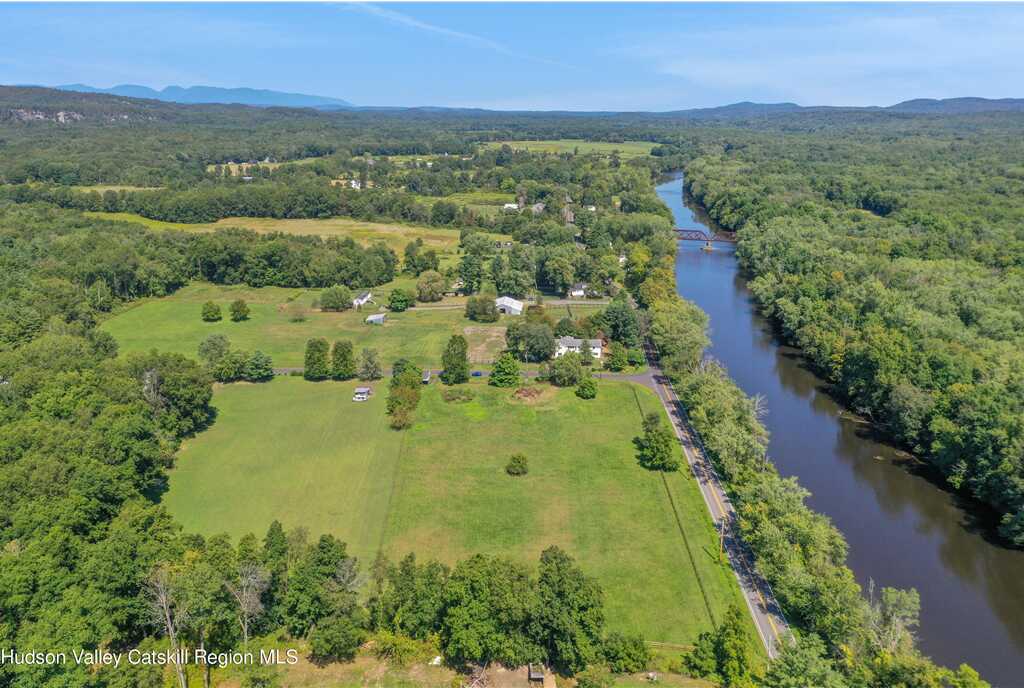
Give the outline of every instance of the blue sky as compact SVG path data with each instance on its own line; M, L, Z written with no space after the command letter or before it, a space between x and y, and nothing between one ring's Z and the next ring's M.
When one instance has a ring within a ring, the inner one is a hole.
M0 53L0 83L56 85L75 81L103 87L116 84L245 86L339 97L361 105L421 105L472 106L501 109L664 110L719 105L743 100L833 105L886 105L914 97L1024 97L1024 5L882 4L467 4L233 4L1 4L0 15L4 46Z

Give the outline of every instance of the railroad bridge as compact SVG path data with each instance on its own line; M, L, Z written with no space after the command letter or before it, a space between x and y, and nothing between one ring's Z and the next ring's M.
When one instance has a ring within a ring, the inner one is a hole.
M723 243L736 243L735 237L730 235L716 234L709 234L703 230L697 229L675 228L675 232L678 240L685 241L698 241L708 243L714 242Z

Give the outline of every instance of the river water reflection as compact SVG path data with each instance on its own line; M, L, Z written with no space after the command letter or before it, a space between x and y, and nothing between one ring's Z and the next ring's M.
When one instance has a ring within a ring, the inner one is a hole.
M980 671L983 677L999 687L1024 686L1024 552L1009 550L989 540L989 529L976 523L976 509L962 509L958 498L906 467L907 456L867 436L864 425L852 418L822 389L822 381L803 367L796 351L777 342L767 322L755 311L731 246L716 243L714 252L704 252L698 242L680 242L675 265L679 292L710 315L711 355L723 363L745 393L764 395L769 413L764 420L771 434L769 453L782 475L795 475L812 494L809 503L815 510L827 514L846 536L850 546L849 564L863 586L872 578L878 586L915 587L922 597L920 648L939 663L954 666L966 661ZM658 186L658 194L674 213L679 228L707 226L708 219L684 204L680 175Z

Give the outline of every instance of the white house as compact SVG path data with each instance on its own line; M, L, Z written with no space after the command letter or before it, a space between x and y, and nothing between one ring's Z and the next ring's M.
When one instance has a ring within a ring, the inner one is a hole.
M350 179L349 184L350 188L357 190L361 190L361 183L359 179Z
M361 291L353 300L353 307L359 308L372 300L372 292L368 291Z
M518 211L520 206L516 203L505 203L503 206L503 210Z
M495 302L497 309L500 313L511 315L521 315L524 309L524 303L516 299L507 296L503 296L496 299Z
M602 341L599 339L584 340L573 337L565 336L556 339L556 350L554 356L557 358L569 353L582 353L585 351L590 354L593 358L600 359L602 355Z
M580 282L572 285L568 290L567 295L570 297L581 298L586 297L588 288L587 283Z
M366 324L375 325L383 325L385 322L386 314L382 313L376 313L378 314L373 314L367 317L365 321Z
M371 388L367 387L357 387L351 400L355 402L359 402L366 401L372 392Z

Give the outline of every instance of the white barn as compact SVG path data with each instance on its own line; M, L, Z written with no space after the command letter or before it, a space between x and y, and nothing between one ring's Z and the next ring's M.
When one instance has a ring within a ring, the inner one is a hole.
M499 312L508 315L521 315L524 309L524 304L523 302L508 296L503 296L495 299L495 304Z

